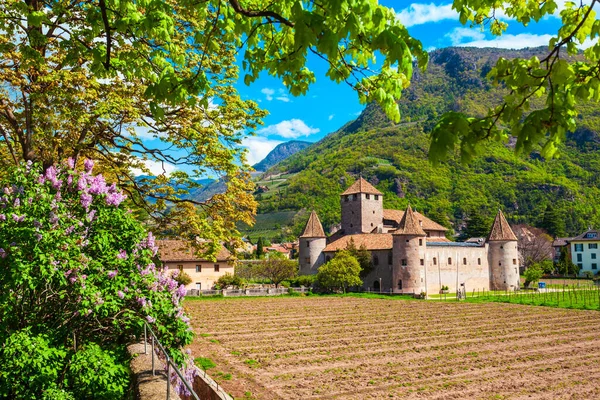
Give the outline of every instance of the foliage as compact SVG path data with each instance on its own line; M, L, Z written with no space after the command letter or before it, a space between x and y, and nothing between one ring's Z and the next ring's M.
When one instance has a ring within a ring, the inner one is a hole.
M544 210L542 219L540 223L540 227L547 230L549 234L555 237L564 237L566 229L565 228L565 217L561 214L560 210L555 207L551 201L546 207L546 209Z
M293 287L298 287L302 286L307 287L312 287L316 279L316 275L301 275L289 280L290 282L290 286Z
M579 272L579 267L572 261L570 252L563 248L560 254L559 260L557 264L557 268L559 273L565 276L573 275L577 275Z
M543 270L539 264L533 264L526 269L524 273L525 280L524 285L525 287L529 287L530 284L539 281L540 278L544 275L544 271Z
M530 154L514 155L513 142L506 144L490 143L484 155L475 158L470 165L462 165L456 156L434 168L428 161L428 121L451 109L467 112L484 113L498 97L498 92L491 89L482 75L486 66L493 65L498 58L530 57L540 53L541 49L510 50L492 49L447 48L431 52L431 61L426 72L418 75L399 104L403 115L413 121L395 125L390 122L379 108L370 104L358 119L301 152L283 161L270 172L288 172L285 195L280 199L267 199L260 202L259 213L265 213L297 210L299 216L292 224L296 237L302 230L310 209L317 212L326 230L340 221L340 194L358 178L357 166L359 160L368 157L378 163L361 171L362 175L384 193L384 207L402 209L409 203L419 211L464 237L469 218L480 213L485 220L479 232L487 236L493 217L501 208L511 223L541 226L545 210L550 203L564 224L564 233L569 236L578 235L590 225L600 225L600 212L593 199L600 198L600 117L595 104L581 104L577 131L566 135L567 140L561 147L561 159L543 160L537 147ZM381 166L393 166L397 172L378 176Z
M172 277L178 284L179 285L183 285L184 287L188 285L192 282L192 278L184 271L175 271L172 276Z
M582 277L589 279L593 279L594 277L594 275L592 271L584 271L582 275L584 276Z
M77 397L88 397L86 386L93 389L94 395L118 399L127 387L129 378L124 367L124 347L141 329L144 322L149 323L159 335L161 341L176 362L182 363L185 357L180 348L191 341L192 333L180 302L186 290L172 279L169 271L155 267L157 249L152 234L146 232L132 214L121 204L125 197L114 185L107 185L102 175L92 175L93 163L89 160L84 161L85 171L74 170L74 162L70 159L65 164L43 170L37 165L28 164L13 170L2 182L0 225L0 315L1 365L12 362L10 371L3 370L1 382L10 382L27 376L27 384L2 386L3 395L23 397L42 396L46 389L63 389ZM27 355L28 359L15 356L16 352Z
M367 249L365 245L361 244L360 248L357 249L352 237L346 246L346 250L358 261L361 268L360 275L361 279L366 277L373 269L373 264L371 254Z
M260 262L256 267L256 274L270 280L277 288L282 281L295 277L297 275L299 267L297 261L276 257L270 257Z
M220 277L219 278L216 283L217 288L226 288L230 286L232 286L236 288L240 288L244 286L245 286L245 284L244 280L240 277L236 275L233 275L229 273L226 273Z
M362 284L360 277L361 267L357 260L347 250L343 250L337 252L334 258L319 268L316 278L321 287L331 291L335 291L340 290L345 293L347 289L352 286L357 286Z
M522 259L523 265L527 268L534 264L540 264L546 261L549 262L550 267L546 266L546 269L551 268L547 273L552 272L552 261L551 261L553 249L552 244L552 237L547 234L544 230L526 225L520 224L512 227L518 239L518 247L520 255Z
M551 259L544 259L537 263L540 267L545 275L554 273L556 269L555 265Z
M209 358L202 357L198 357L194 359L194 363L198 366L205 371L212 368L216 367L216 364Z
M257 242L256 246L256 258L258 259L262 259L264 256L264 248L263 250L264 245L263 242L264 242L262 237L260 237Z
M598 3L594 0L589 5L584 2L564 2L560 15L562 24L557 33L549 40L548 47L543 55L512 59L500 58L486 74L492 85L502 91L502 100L491 107L481 116L453 111L447 111L433 129L429 156L432 161L443 160L454 154L455 147L459 147L462 161L470 162L481 150L481 142L485 140L506 141L509 134L517 138L515 150L519 153L528 154L541 143L541 155L546 158L555 156L567 132L576 130L579 104L589 101L600 102L600 81L598 77L600 54L600 44L595 40L600 34L600 23L593 8ZM500 2L493 0L458 0L453 2L453 7L459 14L461 23L489 29L492 34L501 35L509 24L495 16L500 12L526 27L532 20L536 22L557 11L559 1L515 0ZM587 40L594 44L581 53L580 48Z

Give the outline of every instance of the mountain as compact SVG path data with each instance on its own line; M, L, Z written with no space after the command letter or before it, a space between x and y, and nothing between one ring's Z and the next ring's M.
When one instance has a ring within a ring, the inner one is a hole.
M402 209L410 203L414 208L458 233L468 234L469 221L491 225L492 218L501 208L511 222L542 226L544 213L548 206L565 221L565 232L549 232L553 234L579 234L590 225L600 228L600 207L596 207L600 194L600 107L596 104L581 104L577 132L569 133L557 159L543 160L537 148L531 154L519 155L514 154L514 138L505 143L488 143L481 150L481 154L469 165L462 165L457 157L435 167L428 161L429 133L439 116L449 110L484 116L489 107L498 104L506 90L491 86L485 77L498 58L527 57L547 51L543 48L516 50L461 48L446 48L430 52L430 62L426 72L416 72L411 85L404 93L400 105L402 123L393 124L375 104L368 105L358 118L299 153L294 154L269 170L268 175L286 177L284 182L278 182L277 194L259 198L259 213L264 214L286 211L299 212L292 222L294 235L298 233L308 216L307 212L315 208L326 228L340 222L339 194L361 174L384 193L384 207Z
M266 171L270 168L294 154L304 149L313 144L314 143L309 142L301 141L294 140L277 145L263 160L253 166L256 171Z

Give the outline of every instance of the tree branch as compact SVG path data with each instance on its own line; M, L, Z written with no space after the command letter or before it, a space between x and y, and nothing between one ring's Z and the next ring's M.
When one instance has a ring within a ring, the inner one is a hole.
M234 10L238 13L251 18L258 17L270 17L285 25L289 27L294 27L294 23L285 18L278 14L272 11L266 10L262 11L250 10L244 9L237 0L228 0Z

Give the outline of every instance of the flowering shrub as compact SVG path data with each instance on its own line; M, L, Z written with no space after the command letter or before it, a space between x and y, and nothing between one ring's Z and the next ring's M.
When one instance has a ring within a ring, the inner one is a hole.
M151 325L176 362L185 365L187 358L179 349L191 341L192 333L180 302L186 289L173 280L169 272L157 267L157 249L153 237L121 204L126 196L113 185L108 185L102 175L92 175L93 162L86 159L83 171L76 171L74 161L70 160L63 165L50 167L44 171L39 166L30 164L15 169L0 187L0 397L38 398L61 392L65 398L87 396L79 392L86 386L94 387L94 398L121 398L128 384L128 371L120 366L125 362L124 349L131 336L141 332L144 320ZM53 360L41 365L13 356L22 344L30 343L42 360Z

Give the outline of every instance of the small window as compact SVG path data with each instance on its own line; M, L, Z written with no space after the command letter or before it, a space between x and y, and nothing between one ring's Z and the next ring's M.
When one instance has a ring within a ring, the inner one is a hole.
M502 244L500 247L500 249L503 249L504 248Z
M310 247L310 241L307 241L306 244L307 247Z
M366 199L370 199L370 194L366 193L368 194L365 195Z
M391 265L393 264L393 254L391 250L389 253L388 251L388 264Z
M597 270L597 263L592 263L591 265L591 269L593 270Z
M596 243L590 243L589 245L588 243L588 248L591 249L596 249L598 248L598 244Z
M591 259L596 259L597 256L596 253L591 253Z
M406 243L409 243L409 239L406 239Z
M305 263L310 263L310 257L305 257Z
M577 260L578 262L582 262L582 254L577 254L576 257L577 255Z
M200 282L196 282L196 290L201 290L201 284Z
M502 262L499 262L499 266L502 266Z
M373 210L372 213L375 214L375 210Z
M586 238L597 238L597 233L595 232L591 232L586 234Z
M353 200L357 200L358 197L357 194L353 194L352 197L353 195Z
M399 280L398 283L398 289L401 290L402 290L402 280Z
M401 265L404 266L408 265L407 264L407 260L406 259L402 259L401 261Z
M201 265L196 265L196 272L201 273L199 272L203 272L202 271Z
M516 265L517 263L517 259L513 259L513 265Z
M419 246L422 246L423 244L423 239L419 239Z
M582 269L583 267L584 266L580 263L577 264L577 265L579 269Z
M214 272L219 272L220 269L220 265L218 264L214 264Z
M376 266L380 265L379 264L379 260L377 255L374 255L373 258L373 264Z
M353 224L351 222L350 227L353 227Z
M481 258L479 258L477 259L478 265L481 265Z
M465 258L463 258L463 265L466 265L467 263L467 259Z
M451 265L452 263L452 259L450 256L448 259L448 265Z
M437 265L437 260L434 256L433 261L433 265Z
M424 259L420 259L420 265L423 266L424 264Z
M372 226L370 227L373 227L373 223L369 224Z
M374 199L377 200L379 200L379 196L378 195L374 195Z
M574 244L574 248L576 252L582 252L583 250L583 244L579 243L581 244Z

